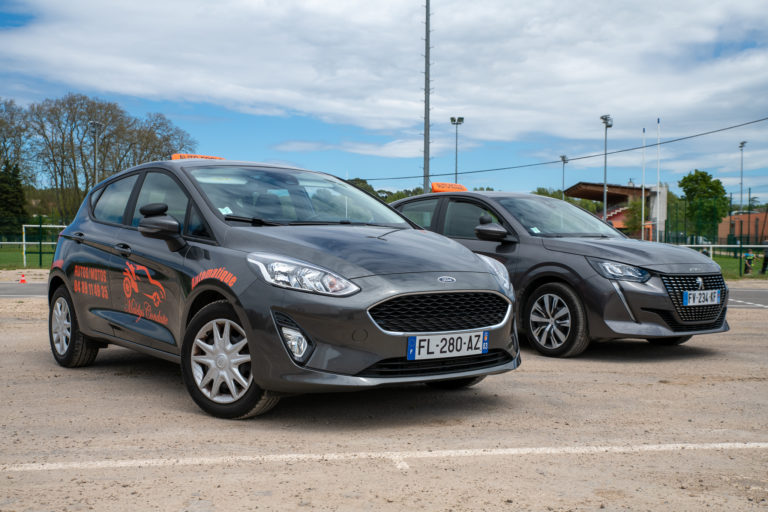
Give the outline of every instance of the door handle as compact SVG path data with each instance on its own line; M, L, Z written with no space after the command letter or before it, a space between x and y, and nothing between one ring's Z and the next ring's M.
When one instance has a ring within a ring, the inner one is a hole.
M76 232L71 235L72 239L76 241L77 243L81 243L85 241L85 237L84 233L80 232Z
M126 257L130 255L132 251L129 245L128 245L124 243L119 243L115 245L115 247L121 255L122 255Z

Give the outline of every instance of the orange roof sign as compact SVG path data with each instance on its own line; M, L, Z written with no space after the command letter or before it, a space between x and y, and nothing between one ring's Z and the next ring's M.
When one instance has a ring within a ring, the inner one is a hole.
M462 185L454 183L433 182L431 186L432 192L454 192L467 191L466 187Z
M171 160L192 159L205 159L224 160L224 158L222 157L194 154L182 154L176 153L171 155Z

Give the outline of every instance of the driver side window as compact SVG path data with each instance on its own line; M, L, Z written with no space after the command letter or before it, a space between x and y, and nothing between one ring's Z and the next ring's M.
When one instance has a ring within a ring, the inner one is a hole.
M449 203L446 210L443 235L450 237L477 239L474 228L479 225L481 216L485 215L490 217L494 223L499 223L498 217L489 209L478 204L468 202L451 200Z
M164 203L168 206L167 215L176 219L179 223L183 233L184 223L188 201L187 195L177 183L168 174L157 172L148 172L143 183L136 203L131 226L137 227L142 216L139 209L144 205L154 203Z

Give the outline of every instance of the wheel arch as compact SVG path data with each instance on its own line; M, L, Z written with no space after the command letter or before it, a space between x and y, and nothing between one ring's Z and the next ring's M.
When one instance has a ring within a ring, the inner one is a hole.
M522 285L518 293L518 299L516 304L518 323L518 333L526 332L526 328L522 319L529 300L532 294L542 285L554 283L559 283L568 286L576 295L586 310L586 303L579 286L575 286L574 282L582 279L573 274L571 270L566 267L550 267L537 269L527 276L526 280ZM587 325L587 331L589 328L589 315L585 314Z

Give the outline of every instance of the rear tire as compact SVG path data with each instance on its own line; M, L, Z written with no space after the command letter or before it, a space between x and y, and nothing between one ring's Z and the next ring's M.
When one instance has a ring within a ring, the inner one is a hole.
M664 338L650 338L646 340L653 345L662 346L671 346L683 344L691 339L692 335L687 336L683 336Z
M579 355L588 347L590 340L587 334L585 313L580 299L569 285L561 283L549 283L538 287L527 301L523 320L530 345L544 355L551 357L573 357Z
M252 372L253 366L247 337L235 312L227 301L216 301L204 307L195 315L187 328L182 348L182 375L189 394L201 409L214 416L227 419L245 419L267 412L278 403L279 398L262 389L255 383Z
M480 376L478 377L471 377L447 380L439 381L432 381L425 383L430 387L442 390L455 390L467 388L475 385L485 379L485 376Z
M55 291L50 301L49 316L49 339L52 352L55 359L59 365L71 368L91 365L98 354L99 348L96 344L89 342L80 331L73 303L65 285L61 285Z

